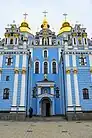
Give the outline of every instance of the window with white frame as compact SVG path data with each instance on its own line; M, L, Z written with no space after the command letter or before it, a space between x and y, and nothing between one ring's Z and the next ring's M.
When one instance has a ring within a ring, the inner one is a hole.
M43 57L46 58L48 57L48 50L46 49L44 50L43 51Z
M87 65L86 58L82 53L81 56L79 58L79 64L82 65Z
M34 66L35 71L34 72L35 74L39 74L40 72L40 65L39 61L35 61Z
M48 62L45 61L44 64L44 74L48 74Z
M10 92L9 88L5 88L3 92L3 99L9 99L9 90Z
M52 69L51 73L52 71L52 74L56 74L57 72L57 65L56 61L52 61L51 65L52 63L51 67Z
M10 57L6 57L6 65L10 65L9 66L13 64L13 57L9 56Z

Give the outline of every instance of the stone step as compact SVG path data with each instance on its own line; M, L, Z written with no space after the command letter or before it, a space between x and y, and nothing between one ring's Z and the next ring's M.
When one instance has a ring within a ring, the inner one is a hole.
M50 117L41 117L35 116L34 118L34 116L31 118L27 117L26 120L27 121L66 121L65 117L64 116L60 116Z

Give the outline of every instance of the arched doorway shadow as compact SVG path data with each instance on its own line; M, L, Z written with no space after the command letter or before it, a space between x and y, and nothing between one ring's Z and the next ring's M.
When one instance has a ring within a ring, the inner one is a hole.
M41 115L44 116L50 116L51 114L51 107L52 103L50 99L51 98L45 97L47 98L42 98L41 103Z

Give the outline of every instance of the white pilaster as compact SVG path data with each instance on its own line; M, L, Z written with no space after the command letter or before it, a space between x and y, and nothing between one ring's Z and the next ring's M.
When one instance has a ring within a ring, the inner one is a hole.
M3 57L3 55L0 55L0 68L2 69ZM0 81L1 79L1 71L0 73Z
M78 80L77 75L76 62L76 55L72 55L72 59L74 70L73 69L74 75L74 81L75 95L75 99L76 111L82 110L81 109L80 104L79 93Z
M42 45L42 37L40 37L40 45Z
M41 93L41 87L38 86L38 95L42 94Z
M49 45L52 45L52 40L51 39L53 38L49 37Z
M54 95L54 87L51 87L51 94Z
M26 88L25 90L26 86L25 88L26 84L26 73L22 73L21 85L21 89L20 100L20 106L19 110L21 111L25 111L25 92ZM22 68L26 68L26 57L27 59L26 54L23 55Z
M71 70L67 68L69 68L70 64L69 63L69 55L65 55L65 58L66 70L68 69L69 70L69 74L67 71L66 74L66 81L67 85L66 83L67 87L67 91L68 105L68 109L66 110L71 111L73 111L72 99L72 95L71 84L70 71Z
M11 111L16 111L17 109L17 98L18 84L18 73L16 74L15 72L14 81L14 86L13 95L12 106ZM18 68L19 66L19 55L16 55L16 57L15 68Z

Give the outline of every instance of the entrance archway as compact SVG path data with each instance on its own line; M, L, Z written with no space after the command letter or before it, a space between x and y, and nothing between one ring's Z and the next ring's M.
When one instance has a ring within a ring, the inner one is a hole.
M44 116L50 116L51 114L51 100L48 98L43 98L41 101L41 115Z

